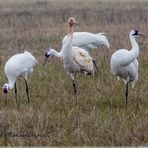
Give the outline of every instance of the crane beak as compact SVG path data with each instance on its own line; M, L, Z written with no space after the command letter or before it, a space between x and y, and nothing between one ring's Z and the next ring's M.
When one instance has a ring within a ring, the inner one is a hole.
M44 61L43 66L46 64L48 57L46 57Z
M76 21L72 22L77 25L80 24Z
M46 52L45 54L45 59L43 65L44 66L46 64L47 60L48 59L50 55L49 56Z
M138 32L139 35L143 37L148 37L147 35L141 32Z

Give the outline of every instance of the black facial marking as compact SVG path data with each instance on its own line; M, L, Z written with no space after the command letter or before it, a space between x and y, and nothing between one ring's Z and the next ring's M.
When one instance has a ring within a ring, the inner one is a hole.
M48 53L46 51L45 56L46 57L48 58L50 55L46 54Z
M138 35L138 31L136 29L135 32L133 35Z
M6 95L8 92L7 88L3 88L3 91Z

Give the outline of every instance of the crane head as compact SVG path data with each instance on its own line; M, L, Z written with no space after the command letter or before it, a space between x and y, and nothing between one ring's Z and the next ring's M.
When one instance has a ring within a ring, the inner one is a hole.
M9 84L7 83L5 84L4 84L3 88L2 88L4 93L7 94L10 89Z
M78 23L75 19L74 17L70 17L68 20L68 24L71 26L75 25L73 24L78 24Z
M140 35L140 36L145 37L146 37L146 34L143 33L138 31L139 30L134 29L136 30L131 30L130 32L130 36L137 37Z
M73 36L73 28L74 24L78 24L78 23L75 19L74 17L70 17L68 20L67 33L68 35Z
M50 48L46 51L45 55L45 59L43 65L45 65L47 61L47 59L51 56L52 52L51 54L51 49Z

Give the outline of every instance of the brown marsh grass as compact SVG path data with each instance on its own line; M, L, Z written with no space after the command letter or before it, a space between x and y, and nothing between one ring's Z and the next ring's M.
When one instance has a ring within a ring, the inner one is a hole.
M8 58L17 53L27 50L32 52L39 62L33 73L29 79L29 84L31 99L31 103L28 104L25 92L23 80L18 80L17 83L19 91L19 107L16 106L13 89L6 97L0 90L0 145L27 146L37 146L41 145L54 146L84 146L137 146L141 145L148 146L148 77L148 52L147 48L148 42L147 38L139 38L138 41L140 48L140 53L139 60L140 64L139 73L139 80L134 90L130 86L128 110L125 109L124 90L124 85L122 81L117 82L116 78L111 73L109 63L110 56L116 50L120 48L125 48L130 49L130 44L128 35L131 28L136 28L142 32L148 34L148 3L119 3L87 2L83 3L79 2L58 2L46 1L48 2L20 3L8 3L4 2L0 4L0 67L1 71L0 76L0 88L7 81L3 69L4 65ZM100 32L105 32L111 45L109 50L101 48L90 51L91 55L95 58L101 70L100 74L96 73L94 77L87 77L80 75L77 76L78 102L75 106L75 97L73 93L71 83L63 68L61 60L56 58L51 58L46 66L42 67L45 49L51 47L60 50L61 46L61 42L66 32L66 23L68 16L74 16L79 23L74 31L87 31L95 33Z

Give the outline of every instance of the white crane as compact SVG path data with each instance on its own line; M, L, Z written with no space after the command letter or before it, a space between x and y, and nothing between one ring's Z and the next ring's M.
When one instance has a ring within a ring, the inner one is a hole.
M53 49L48 49L47 53L45 55L46 57L45 62L50 55L54 55L58 57L62 57L63 61L64 67L70 76L71 79L73 84L74 92L76 95L77 93L77 91L75 81L75 74L78 73L82 73L88 75L92 74L94 73L93 64L93 60L92 58L87 51L83 49L78 47L74 47L72 46L73 34L73 25L77 23L73 17L70 17L68 20L67 38L67 40L62 48L63 49L59 52L58 52Z
M53 55L59 58L63 59L62 49L60 52L58 52L54 49L50 48L49 47L46 53L45 52L45 57L46 57L44 62L43 65L45 65L45 64L47 61L47 59L50 58L48 57ZM83 50L83 52L84 52L89 55L88 51L85 50L85 49L77 47L78 46L72 46L73 53L74 51L76 55L78 51L78 49ZM99 72L99 70L96 63L94 59L92 61L97 71Z
M77 46L83 48L83 49L96 48L99 46L104 46L108 48L109 48L110 45L108 40L106 36L105 37L105 33L98 33L96 34L88 32L74 32L73 35L72 45L75 46ZM63 45L67 42L68 38L67 34L63 39L62 44Z
M131 43L132 47L131 50L124 49L120 49L113 53L111 58L110 63L112 73L123 80L125 84L126 88L125 94L126 102L126 107L127 109L128 97L128 84L131 80L132 84L132 87L134 87L135 83L138 79L138 68L139 64L137 58L139 54L139 47L136 41L136 37L140 36L138 35L144 36L146 35L142 33L137 31L138 30L131 30L129 36Z
M3 92L7 94L9 90L13 89L15 86L15 93L16 103L17 101L17 92L16 81L19 76L23 77L25 81L26 86L26 90L28 101L29 103L29 94L27 80L29 74L33 72L33 66L34 66L38 63L34 56L29 52L25 51L24 53L20 53L13 56L6 62L4 69L6 76L8 80L8 83L5 83L3 87Z

